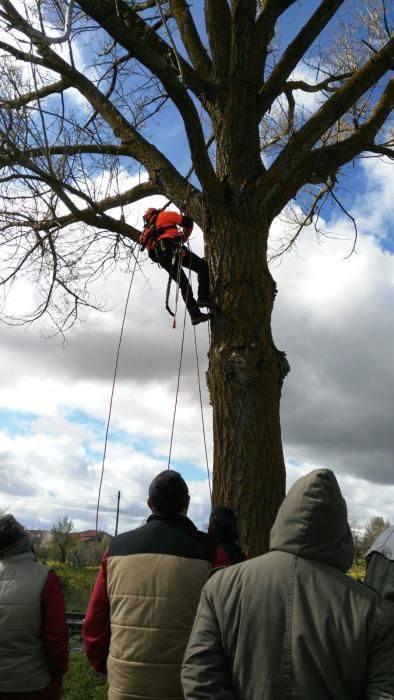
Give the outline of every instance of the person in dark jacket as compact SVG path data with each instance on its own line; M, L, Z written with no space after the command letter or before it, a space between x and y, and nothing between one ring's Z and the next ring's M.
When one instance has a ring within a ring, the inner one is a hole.
M129 700L139 698L146 700L183 700L180 678L181 663L194 618L201 591L211 568L230 564L227 557L207 534L199 531L186 515L189 504L188 488L180 474L172 470L166 470L156 476L149 488L148 505L152 512L145 525L115 537L104 556L101 567L88 607L83 627L83 634L86 653L91 666L96 671L108 674L109 700Z
M182 679L185 700L394 700L394 621L391 606L384 603L375 591L349 577L345 573L352 563L353 547L346 506L333 471L318 469L299 479L290 490L282 504L271 532L269 553L215 574L204 587L183 664Z
M141 245L143 249L147 249L150 259L158 264L166 270L174 281L179 283L182 296L191 319L192 326L209 320L210 314L203 313L200 307L211 309L217 308L210 298L209 287L209 272L207 262L195 254L184 244L191 235L194 223L190 216L170 210L161 211L154 208L148 208L144 214L144 229L141 239ZM196 302L188 277L181 268L183 267L198 274L198 297Z
M11 515L6 515L0 518L0 700L58 700L61 696L62 678L68 667L68 630L63 595L58 577L53 571L36 560L28 534L20 523Z
M383 598L391 603L394 603L394 526L391 526L380 534L366 554L366 573L365 582L379 593Z
M215 540L217 544L227 555L232 565L246 560L245 555L238 543L237 517L235 513L229 506L218 505L212 508L209 520L208 532Z

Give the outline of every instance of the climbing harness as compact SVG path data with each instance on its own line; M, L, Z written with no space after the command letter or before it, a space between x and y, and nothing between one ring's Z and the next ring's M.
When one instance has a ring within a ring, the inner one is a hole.
M182 239L174 246L171 263L171 269L173 270L176 263L177 263L176 285L175 304L175 309L173 313L169 305L169 301L171 286L173 279L171 273L169 273L166 291L165 307L168 312L174 319L172 326L176 329L176 317L178 306L180 286L180 279L183 253L182 249L183 245ZM188 282L190 285L191 269L189 266Z

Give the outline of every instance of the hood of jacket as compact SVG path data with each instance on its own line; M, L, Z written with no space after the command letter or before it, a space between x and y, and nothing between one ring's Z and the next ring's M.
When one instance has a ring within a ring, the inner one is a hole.
M270 535L270 551L279 550L335 567L346 572L351 565L353 557L353 541L347 518L347 508L334 473L328 469L317 469L300 478L292 487L281 505Z
M381 532L365 555L367 559L371 554L375 552L382 555L382 556L391 561L394 561L394 525Z

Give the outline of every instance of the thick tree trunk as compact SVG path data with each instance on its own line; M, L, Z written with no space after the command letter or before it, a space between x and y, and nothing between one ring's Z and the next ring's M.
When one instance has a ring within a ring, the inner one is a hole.
M285 492L285 471L282 447L279 409L282 384L289 367L284 353L277 350L273 342L271 331L271 316L276 288L266 263L266 245L269 223L256 236L256 229L262 220L245 211L245 216L220 217L207 237L207 256L211 266L213 293L221 307L211 322L211 345L209 355L208 382L213 409L214 455L213 502L232 506L238 513L241 541L250 556L267 551L269 532Z

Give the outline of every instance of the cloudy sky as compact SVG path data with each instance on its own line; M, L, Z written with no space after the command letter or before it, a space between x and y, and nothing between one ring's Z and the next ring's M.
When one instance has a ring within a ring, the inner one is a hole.
M285 382L282 405L283 438L289 486L301 474L319 466L334 468L348 501L350 520L363 523L376 513L394 521L393 417L394 283L393 227L391 221L394 186L394 167L377 160L362 160L361 184L354 196L351 212L357 219L359 234L356 252L349 258L354 232L350 220L337 216L325 222L329 236L319 241L310 228L305 231L296 250L272 268L279 288L273 321L276 345L287 352L292 371ZM49 338L45 325L22 328L0 327L0 369L2 390L0 394L0 505L15 513L29 527L50 527L60 516L69 515L78 530L94 527L101 466L116 352L130 276L120 270L96 289L105 298L107 312L89 312L85 322L69 332L65 347L60 336ZM150 478L167 466L182 334L183 304L179 306L176 330L164 308L166 274L147 261L133 281L115 388L98 526L110 532L114 529L117 492L121 492L120 531L140 523L147 514L146 495ZM181 471L189 483L192 496L191 516L201 525L208 520L209 496L192 329L188 322L175 427L171 466ZM208 330L203 324L196 329L209 457L211 453L211 417L204 375L207 366ZM19 287L12 303L23 305L32 289ZM197 232L191 244L196 252L202 252L202 236ZM273 227L273 237L282 235L284 225L279 219ZM131 215L139 222L140 211L135 207Z

